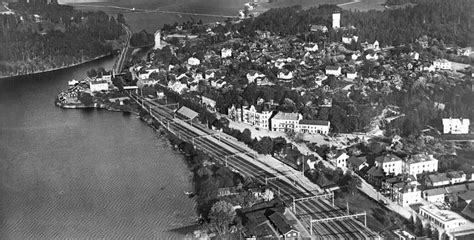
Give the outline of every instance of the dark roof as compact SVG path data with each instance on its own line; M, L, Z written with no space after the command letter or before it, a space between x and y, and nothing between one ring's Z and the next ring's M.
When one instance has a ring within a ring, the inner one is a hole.
M337 70L341 67L337 66L331 65L330 66L326 66L326 70Z
M465 184L467 185L468 189L473 190L474 190L474 182L469 183Z
M375 159L376 162L382 162L380 163L389 162L398 161L402 161L402 159L401 159L397 156L393 154L385 154L387 155L380 156Z
M433 189L425 190L424 193L425 195L432 196L444 194L446 193L446 190L443 188L435 188Z
M447 172L447 176L449 176L451 178L461 178L464 173L463 171L449 171L451 172Z
M287 222L286 218L281 213L275 212L269 216L269 218L272 223L277 229L281 234L285 234L292 230L293 229L291 225Z
M449 193L455 193L466 192L468 190L466 186L467 185L461 184L463 185L459 185L449 186L445 188L448 194Z
M378 168L374 166L375 167L370 168L367 173L367 174L372 176L375 177L383 177L384 175L383 170L380 168Z
M469 200L473 200L474 198L474 191L468 191L464 193L458 195L458 198L460 198L466 201Z
M366 162L365 156L364 158L354 157L356 156L351 156L347 161L351 164L358 167L364 163Z
M299 121L299 124L314 125L318 125L327 126L329 125L329 121L319 120L310 120L304 119Z
M447 178L446 173L436 173L438 174L434 174L428 175L428 179L432 182L434 183L435 182L449 181L449 178Z
M196 118L199 114L196 112L184 106L183 106L176 111L176 112L181 115L187 118L192 120L192 119Z

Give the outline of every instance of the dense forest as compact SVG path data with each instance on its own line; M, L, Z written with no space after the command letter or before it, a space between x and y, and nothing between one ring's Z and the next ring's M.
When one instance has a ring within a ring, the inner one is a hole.
M354 26L346 30L359 35L361 41L371 41L378 40L382 45L397 45L411 43L423 35L427 35L447 44L455 44L464 47L474 42L474 35L472 34L474 5L472 0L453 0L449 1L439 0L416 0L416 5L382 11L355 12L342 10L334 5L323 5L303 11L300 6L270 10L253 19L249 19L242 22L240 31L251 35L255 30L266 30L285 35L293 35L308 32L312 24L324 25L331 29L331 14L336 11L341 12L341 26ZM339 40L344 31L331 31L326 35L332 40Z
M0 75L5 76L23 74L51 69L69 65L111 53L120 36L124 33L120 22L102 12L83 12L75 10L71 6L54 4L30 4L12 3L8 5L18 13L11 15L0 15Z

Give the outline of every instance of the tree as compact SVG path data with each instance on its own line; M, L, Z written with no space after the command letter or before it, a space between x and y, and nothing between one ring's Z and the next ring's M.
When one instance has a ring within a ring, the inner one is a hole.
M236 213L232 205L226 201L222 200L220 201L216 202L212 207L209 214L209 226L211 230L213 230L217 231L218 235L223 235L227 233L236 215Z
M362 185L362 182L360 178L356 176L351 176L351 178L349 179L347 187L348 187L348 191L353 195L358 191L358 187L359 189Z
M91 106L93 104L93 100L92 95L91 95L88 93L81 92L78 97L78 100L83 104L86 106Z
M264 137L259 141L258 142L255 147L256 151L260 154L264 154L266 155L272 152L273 148L273 142L271 138L269 137Z
M432 238L433 240L437 240L441 239L439 237L439 233L436 227L434 229L433 227L432 234Z
M423 236L424 230L423 232L423 227L422 220L418 217L416 217L414 232L417 236Z
M263 200L266 201L270 201L274 199L274 192L271 190L267 188L266 188L262 196Z
M247 144L251 143L252 141L251 135L251 131L250 130L246 128L247 129L244 129L241 135L239 140Z
M117 16L117 22L120 23L125 24L125 19L122 13L119 13Z

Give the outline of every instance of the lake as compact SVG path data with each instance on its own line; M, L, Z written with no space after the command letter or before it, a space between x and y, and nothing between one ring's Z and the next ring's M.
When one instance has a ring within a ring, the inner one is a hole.
M126 239L181 239L183 235L173 230L196 222L195 202L183 193L192 190L191 175L181 155L170 148L168 142L135 116L103 110L67 110L56 107L53 102L56 94L67 87L67 81L73 78L81 79L89 68L104 67L109 70L113 63L112 57L68 69L49 73L0 80L0 239Z

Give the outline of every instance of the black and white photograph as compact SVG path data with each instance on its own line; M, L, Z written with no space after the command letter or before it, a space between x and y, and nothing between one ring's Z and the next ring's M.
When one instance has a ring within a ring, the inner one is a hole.
M474 0L0 0L0 240L118 240L122 239L195 240L383 240L474 240L474 123L474 40Z

